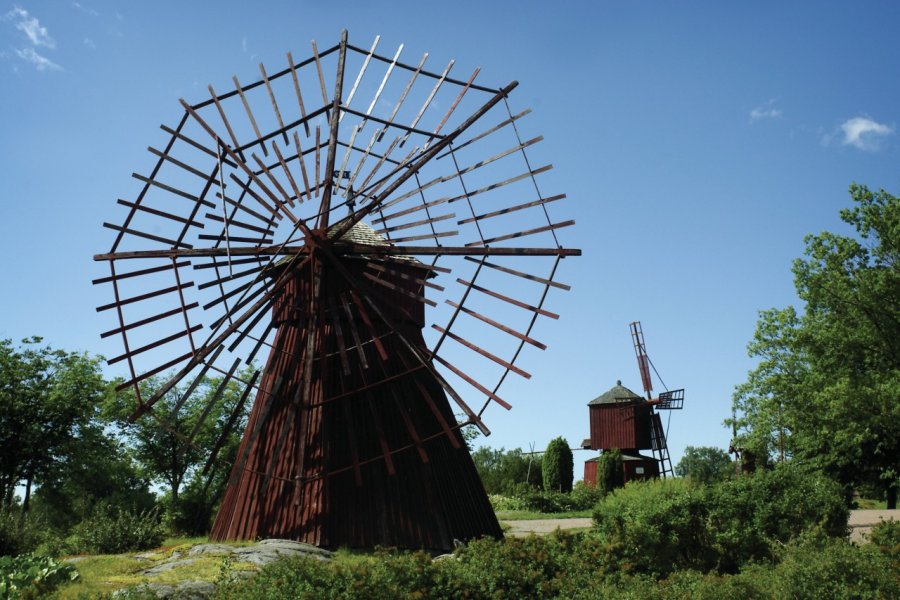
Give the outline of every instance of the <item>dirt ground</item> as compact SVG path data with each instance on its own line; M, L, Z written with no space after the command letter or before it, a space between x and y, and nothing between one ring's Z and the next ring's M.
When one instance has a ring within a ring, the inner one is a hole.
M569 519L512 520L508 521L501 521L507 528L506 535L514 537L522 537L532 534L545 535L559 528L565 530L590 528L593 521L589 518L573 518ZM849 522L851 530L850 539L854 541L860 541L864 533L881 520L895 520L900 521L900 509L895 510L859 510L851 511Z

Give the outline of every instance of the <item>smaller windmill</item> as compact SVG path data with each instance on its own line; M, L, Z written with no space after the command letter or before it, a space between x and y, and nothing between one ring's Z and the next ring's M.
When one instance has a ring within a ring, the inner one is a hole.
M624 481L671 476L673 472L660 411L682 409L684 399L684 389L668 390L654 398L650 370L652 369L663 383L648 355L640 322L632 322L630 327L645 397L639 395L617 382L615 386L589 403L590 437L581 444L585 449L606 451L616 449L622 451ZM597 457L585 462L585 483L595 484L597 480ZM642 455L640 450L652 450L653 457Z

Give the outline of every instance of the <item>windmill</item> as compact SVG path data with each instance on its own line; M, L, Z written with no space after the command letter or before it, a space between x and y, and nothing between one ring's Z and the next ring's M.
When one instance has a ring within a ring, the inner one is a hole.
M645 397L640 396L617 381L615 386L589 403L590 435L582 444L583 449L607 451L617 449L622 452L624 481L674 475L667 446L666 433L659 411L677 410L683 407L684 389L665 391L654 399L650 370L656 371L647 353L640 321L629 324ZM585 462L584 481L592 485L597 483L597 457ZM639 450L652 450L653 458L642 455Z
M440 550L452 547L453 540L502 535L459 430L470 424L489 434L482 417L491 404L510 409L498 390L508 375L531 377L515 363L525 347L547 348L531 335L538 318L558 319L546 306L550 291L570 289L555 279L562 260L581 251L562 246L557 233L575 221L552 221L548 206L566 196L542 192L543 175L553 166L536 162L539 137L525 138L521 131L530 110L513 113L507 101L517 82L499 87L477 84L478 68L460 80L450 75L454 60L435 70L426 67L428 53L410 63L400 60L404 45L385 55L378 52L379 36L368 48L351 45L345 30L338 44L321 51L313 41L309 58L297 62L290 52L276 71L259 64L259 78L249 83L232 78L233 88L191 103L181 99L181 117L173 127L162 125L165 137L148 175L133 174L140 186L134 199L117 201L124 211L120 221L103 225L115 234L110 251L95 256L110 272L93 283L108 285L113 299L96 310L115 315L115 325L101 336L120 338L124 350L108 361L128 368L121 389L132 388L136 404L132 418L154 418L165 428L168 416L153 409L165 394L179 393L175 411L212 374L241 387L240 399L206 462L204 474L229 468L229 483L211 533L213 539L289 538L329 548L391 546ZM241 410L252 405L234 464L223 464L218 454ZM217 390L203 414L206 419L221 395Z

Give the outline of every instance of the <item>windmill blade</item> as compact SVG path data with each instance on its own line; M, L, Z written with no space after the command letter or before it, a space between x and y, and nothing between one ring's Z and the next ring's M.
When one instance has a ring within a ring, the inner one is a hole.
M650 374L650 364L645 345L644 338L640 322L635 321L629 325L636 355L643 388L646 394L648 399L652 399L652 382Z

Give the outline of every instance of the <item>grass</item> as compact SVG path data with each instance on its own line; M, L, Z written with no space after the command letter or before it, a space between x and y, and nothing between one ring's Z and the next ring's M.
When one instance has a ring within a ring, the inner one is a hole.
M555 513L544 513L533 511L495 511L497 519L502 521L523 520L563 519L576 518L589 518L593 515L591 510L584 510L580 511L571 511Z
M184 558L192 546L209 541L204 537L189 538L167 538L161 547L147 552L133 552L116 555L97 555L81 557L73 564L81 576L76 582L64 586L57 590L53 597L59 600L74 600L80 598L91 598L110 593L122 588L149 583L177 584L186 581L215 581L227 575L228 571L258 570L257 566L247 562L237 562L232 558L220 555L206 555L191 557L195 562L155 575L145 575L144 571L170 558L174 552L180 552ZM251 542L227 542L227 546L246 546ZM137 554L150 556L143 560L135 558Z
M885 510L887 505L885 500L876 500L872 499L858 498L856 501L857 507L858 509L867 510Z

